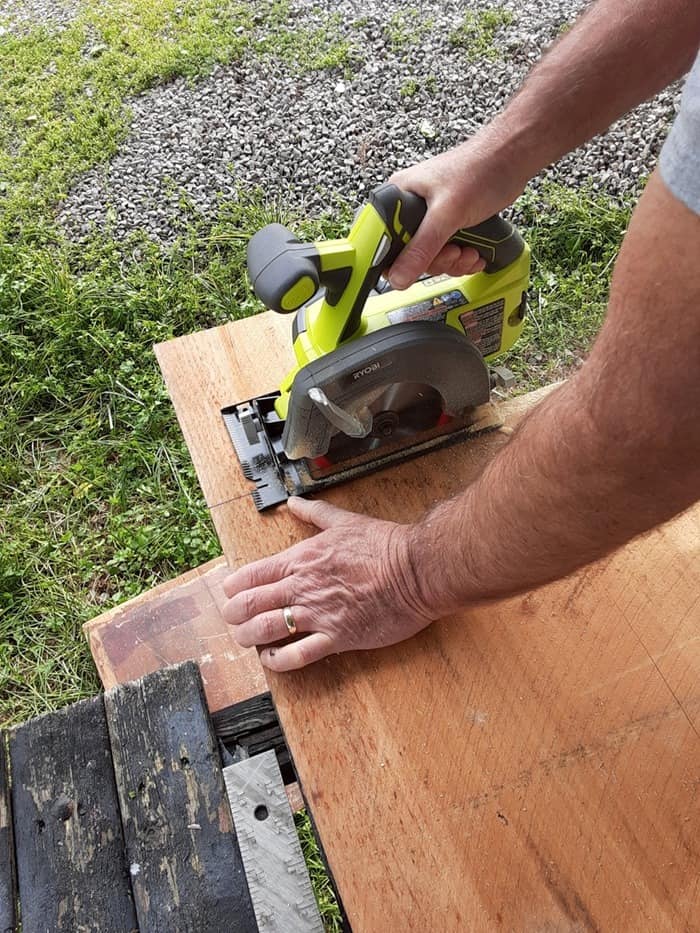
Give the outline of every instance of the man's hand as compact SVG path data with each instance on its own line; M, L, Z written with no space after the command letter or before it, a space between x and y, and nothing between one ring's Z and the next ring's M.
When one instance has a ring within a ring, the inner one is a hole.
M688 70L697 53L700 31L700 5L694 0L639 0L623 3L618 0L598 0L554 45L530 73L521 89L500 114L468 141L450 151L393 175L390 181L425 198L429 210L415 236L394 263L387 276L395 288L407 288L421 273L467 274L478 270L475 250L444 245L459 228L473 226L505 208L521 194L528 180L549 164L609 127L617 118Z
M513 164L504 164L499 155L499 148L488 132L483 132L463 145L393 175L389 180L401 188L419 195L427 201L428 211L417 232L390 269L387 276L394 288L405 288L425 272L433 274L463 275L481 271L485 266L476 249L446 243L459 228L472 226L485 220L511 203L521 194L527 179L517 177Z
M261 652L261 661L266 667L279 672L297 669L332 654L350 650L388 646L412 636L431 623L438 615L424 604L411 573L408 537L410 527L351 513L322 502L291 498L287 506L295 517L318 528L320 533L277 555L246 566L227 577L223 588L229 599L224 609L224 619L234 627L235 638L241 646L273 645L290 637L282 610L289 606L299 639L279 647L270 647Z

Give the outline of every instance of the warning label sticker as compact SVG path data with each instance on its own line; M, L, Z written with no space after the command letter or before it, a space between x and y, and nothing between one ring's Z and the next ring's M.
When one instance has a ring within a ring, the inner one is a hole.
M458 316L466 335L477 347L484 357L498 351L501 345L505 299L499 300L475 309L471 309Z
M455 308L466 304L467 300L460 290L455 289L438 296L396 309L388 313L388 318L391 324L419 321L427 321L444 322L448 312Z

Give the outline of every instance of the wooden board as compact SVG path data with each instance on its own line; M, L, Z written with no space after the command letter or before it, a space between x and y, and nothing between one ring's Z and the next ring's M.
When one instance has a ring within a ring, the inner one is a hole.
M113 688L104 695L112 746L114 767L124 827L126 848L140 932L171 930L175 933L193 933L199 929L235 933L258 933L221 772L219 755L205 704L201 681L195 663L189 662L148 675L139 681Z
M331 658L303 672L268 678L292 755L351 923L356 930L689 930L700 927L700 740L700 513L696 509L611 557L563 581L518 598L471 608L394 648ZM156 351L226 556L237 565L287 547L308 533L281 508L263 516L255 512L219 417L219 407L273 389L291 362L289 320L269 314L163 344ZM408 522L473 479L506 438L492 435L409 462L325 493L327 500L380 517ZM507 403L506 420L513 425L537 397Z
M0 931L12 931L15 927L15 881L16 877L14 861L14 852L8 763L6 749L6 733L0 729Z
M73 933L80 930L98 930L102 933L129 933L137 928L127 866L109 742L102 698L94 698L26 722L11 733L12 800L23 933Z
M83 626L92 654L105 689L143 676L158 669L190 659L198 661L209 709L214 712L267 691L267 683L255 649L243 649L233 640L221 614L224 601L223 582L228 570L225 558L219 558L143 594L102 614Z

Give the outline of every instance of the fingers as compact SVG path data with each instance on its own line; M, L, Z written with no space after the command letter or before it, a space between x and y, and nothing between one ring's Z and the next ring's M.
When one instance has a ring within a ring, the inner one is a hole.
M446 243L425 267L421 267L417 274L419 275L426 271L432 274L445 274L453 276L467 275L482 271L486 264L476 249L472 247L461 247L454 243ZM396 284L396 270L403 257L411 248L411 243L396 261L389 273L389 279L393 287L402 288L406 286ZM411 284L410 280L407 284Z
M392 286L397 289L404 289L414 282L421 274L428 270L438 254L454 232L453 226L445 227L443 211L429 209L418 230L390 268L386 276Z
M309 500L298 497L290 497L288 501L288 508L295 517L322 530L327 529L346 520L348 516L354 514L334 506L322 500Z
M260 654L260 660L265 667L276 672L285 672L299 669L324 658L333 653L333 644L330 637L324 633L314 633L289 644L263 650Z
M259 615L274 610L279 610L281 615L281 608L293 602L293 595L291 578L284 578L277 582L235 592L225 605L222 613L225 620L228 624L238 626Z
M224 579L223 588L225 594L229 599L241 592L276 582L289 575L295 555L293 547L272 557L262 559L239 568Z
M285 620L283 608L277 608L271 611L262 613L237 626L233 633L236 640L242 647L249 647L269 644L281 641L298 632L306 632L311 629L303 607L291 606L290 609L296 632L290 632Z
M448 243L438 254L427 271L433 274L445 274L453 276L467 275L482 271L486 264L476 249L472 247L461 247L453 243Z

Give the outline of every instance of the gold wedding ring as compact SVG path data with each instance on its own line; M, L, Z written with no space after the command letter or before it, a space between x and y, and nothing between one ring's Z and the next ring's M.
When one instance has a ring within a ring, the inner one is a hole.
M283 610L284 621L288 630L290 634L295 634L297 631L296 625L293 618L291 607L287 606Z

